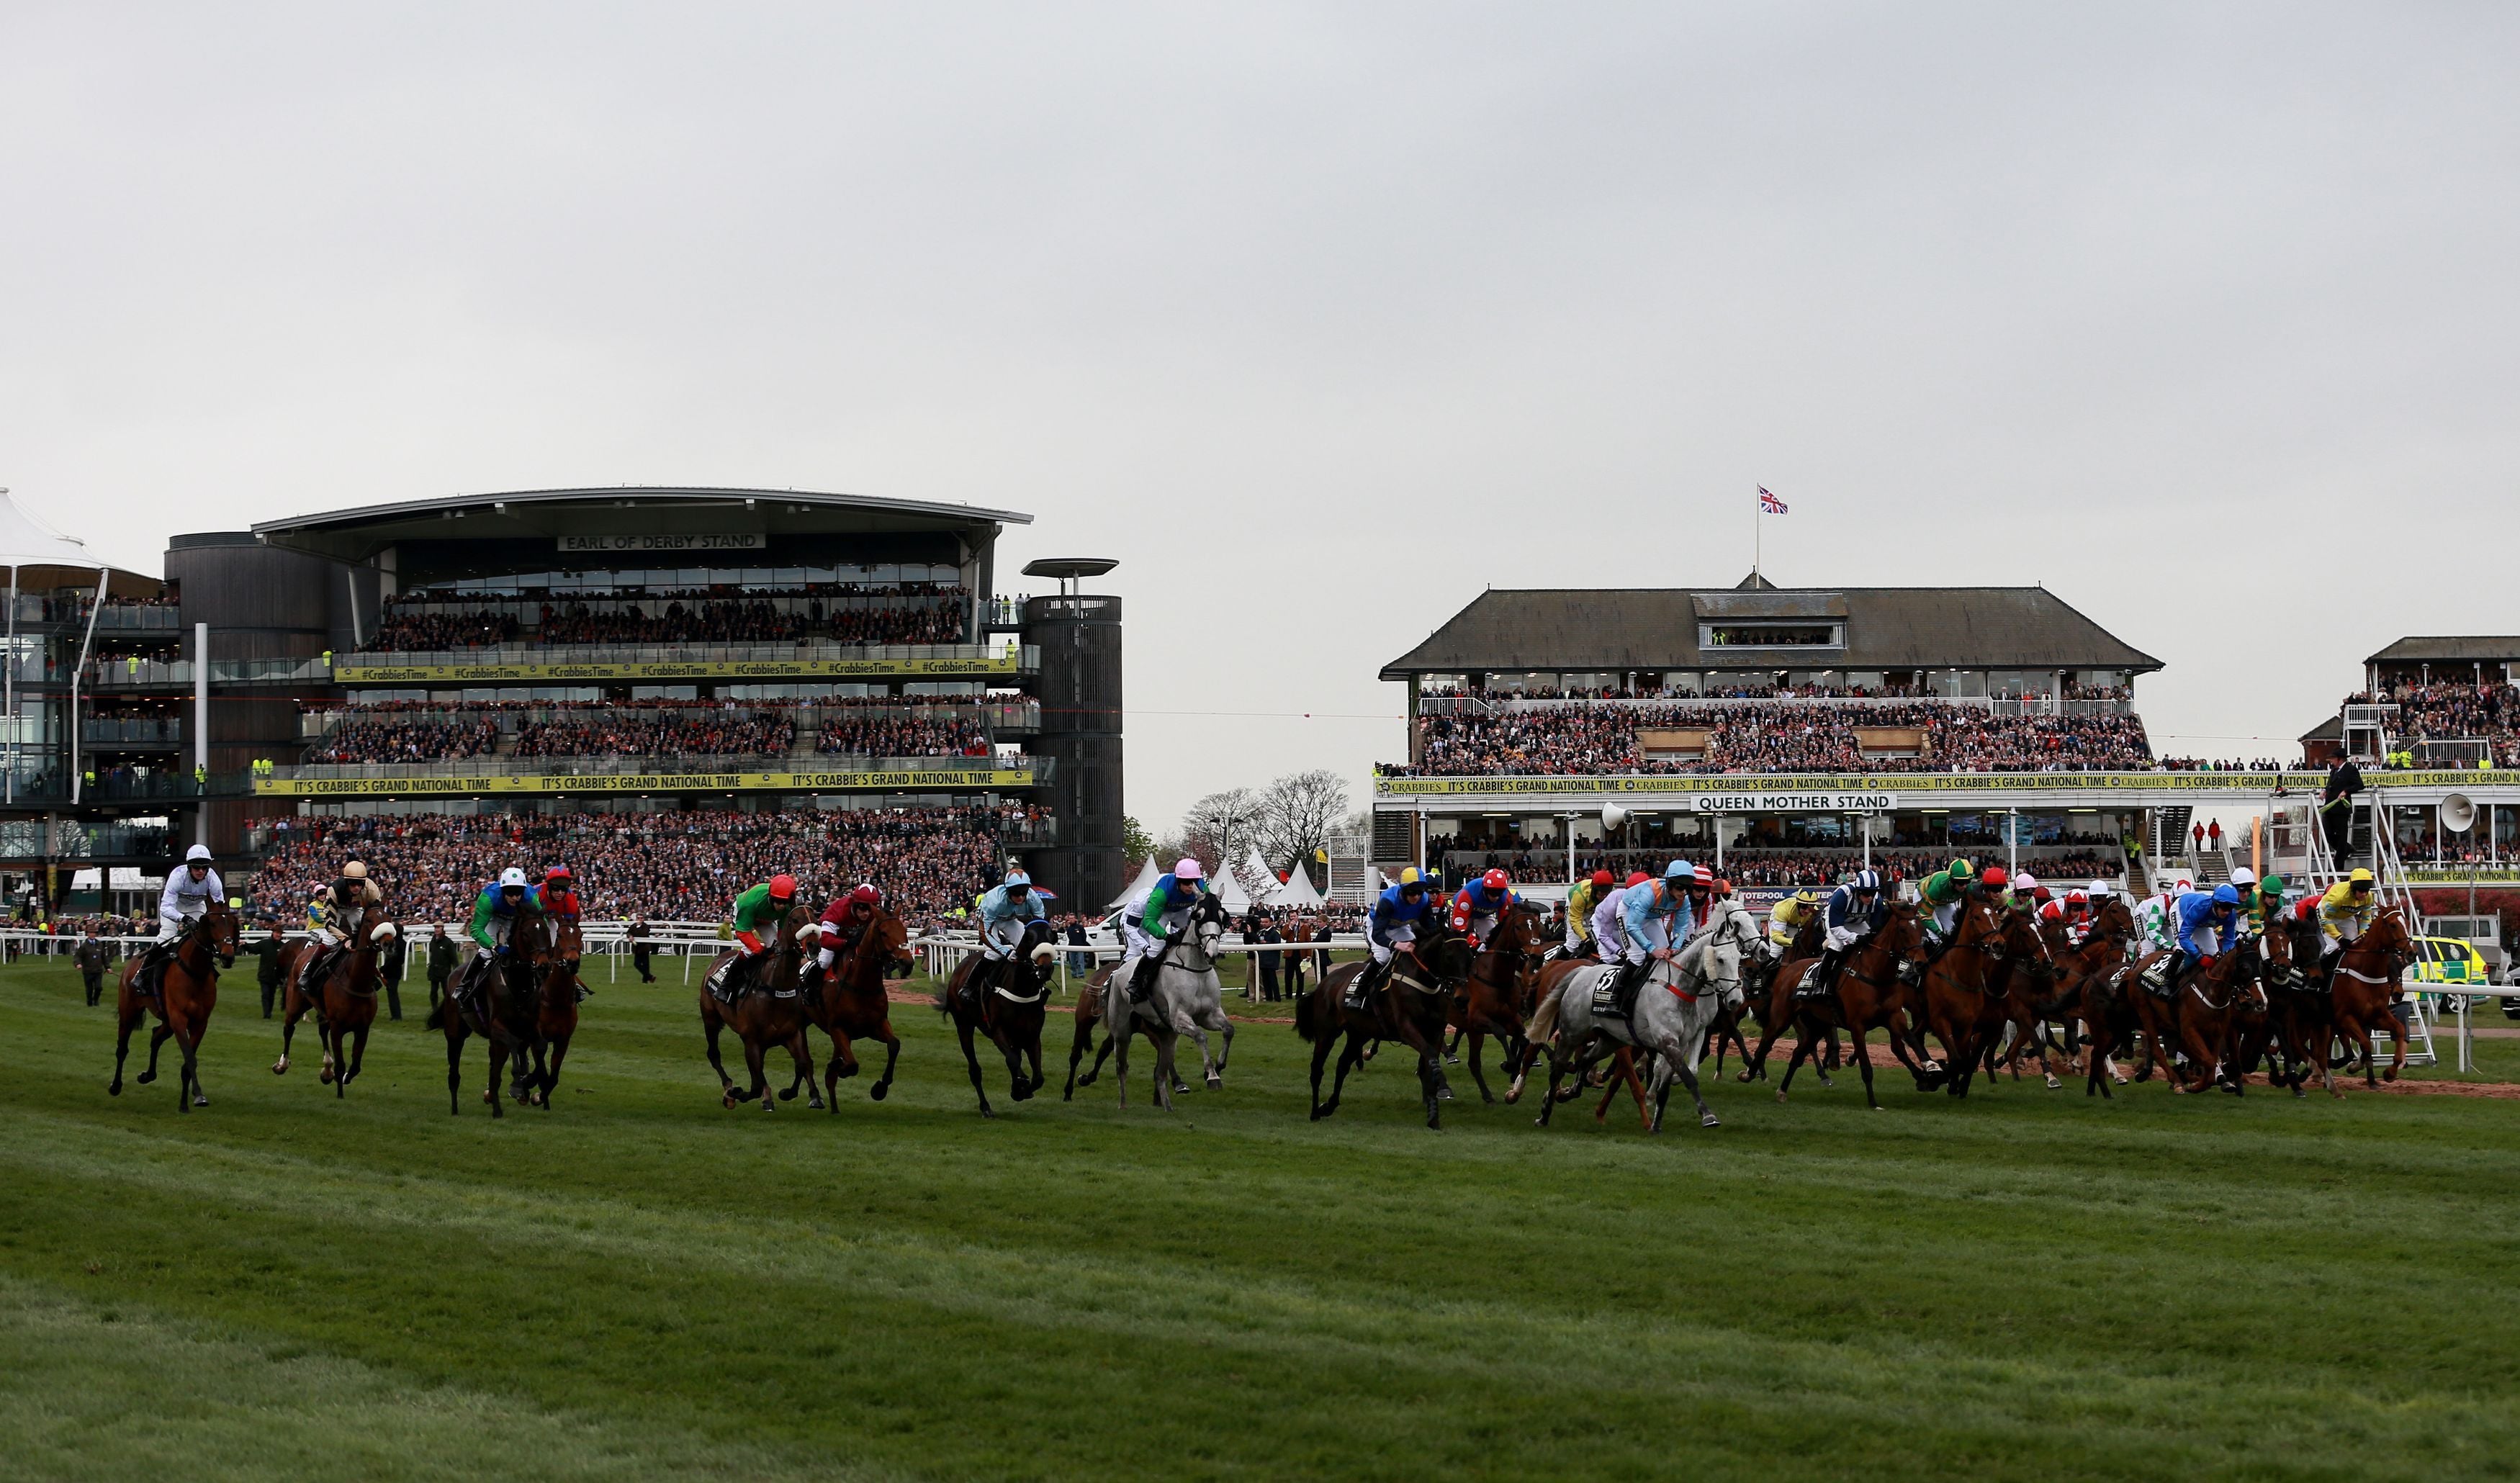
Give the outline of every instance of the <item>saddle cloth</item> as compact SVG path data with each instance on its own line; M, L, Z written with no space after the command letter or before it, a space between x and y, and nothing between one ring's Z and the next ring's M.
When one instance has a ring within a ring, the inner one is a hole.
M2138 976L2146 988L2155 998L2168 1000L2174 997L2174 989L2168 978L2172 958L2165 954L2143 968Z
M1617 1001L1616 987L1618 975L1615 971L1596 971L1593 976L1590 1007L1595 1018L1615 1019L1624 1017Z

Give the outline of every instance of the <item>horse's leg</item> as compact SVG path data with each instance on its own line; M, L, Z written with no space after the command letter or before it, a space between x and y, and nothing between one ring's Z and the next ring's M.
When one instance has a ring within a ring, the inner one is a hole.
M891 1026L887 1015L878 1024L876 1036L886 1049L885 1062L880 1077L869 1088L870 1100L879 1101L885 1099L893 1082L900 1043Z
M1214 1011L1216 1023L1209 1027L1219 1033L1221 1042L1215 1069L1216 1079L1220 1085L1230 1056L1236 1030L1232 1020L1220 1008Z
M1114 1056L1114 1073L1120 1109L1125 1110L1129 1042L1135 1034L1135 1009L1123 1001L1117 1011L1116 1024L1106 1019L1106 1034L1102 1054ZM1098 1069L1102 1061L1098 1056Z
M172 1034L171 1025L161 1020L152 1026L148 1065L133 1079L141 1085L153 1084L158 1076L158 1064L161 1047Z
M562 1067L571 1037L571 1032L564 1031L553 1039L548 1072L542 1087L542 1103L548 1110L550 1093L556 1090Z
M1078 1068L1092 1040L1092 1020L1079 1016L1076 1021L1071 1043L1071 1049L1066 1081L1062 1095L1062 1101L1071 1101L1078 1082Z
M327 1059L331 1069L330 1079L336 1087L337 1101L345 1099L348 1032L337 1019L328 1016L322 1027L325 1037Z
M1173 1092L1177 1077L1177 1058L1178 1033L1168 1025L1159 1029L1150 1025L1148 1030L1148 1037L1155 1049L1152 1078L1154 1085L1153 1101L1166 1112L1174 1110Z
M2392 1006L2383 1005L2382 1012L2387 1015L2393 1046L2393 1059L2382 1079L2393 1083L2398 1080L2405 1065L2410 1032L2409 1028L2414 1011L2409 1003L2407 1021L2398 1020Z
M982 1071L975 1052L972 1027L958 1012L954 1017L962 1049L966 1057L968 1075L984 1116L993 1119L996 1113L986 1098Z
M460 1116L460 1067L466 1032L463 1027L461 1013L450 1009L444 1019L447 1060L447 1084L450 1100L450 1114Z
M113 1074L109 1084L109 1095L118 1097L123 1087L123 1073L132 1033L146 1013L130 1002L132 996L118 992L117 1014L118 1023Z
M795 1062L797 1078L807 1089L809 1107L819 1109L826 1105L823 1100L820 1084L815 1078L810 1050L810 1024L800 1024L788 1043L788 1049Z
M1665 1061L1662 1100L1667 1101L1669 1093L1669 1079L1674 1073L1691 1098L1698 1111L1702 1129L1720 1126L1720 1121L1704 1101L1694 1068L1687 1059L1685 1055L1666 1051L1660 1058ZM1655 1123L1658 1131L1661 1120L1661 1105L1658 1101L1656 1108ZM1834 1043L1833 1027L1829 1035Z
M196 1051L200 1034L189 1025L178 1022L186 1017L173 1012L171 1007L165 1032L173 1037L179 1049L179 1071L178 1101L179 1111L188 1113L192 1106L191 1097L197 1067Z
M503 1118L502 1082L513 1046L513 1039L493 1021L489 1021L485 1036L488 1054L488 1079L484 1095L494 1119Z
M1859 1029L1851 1030L1852 1042L1852 1054L1860 1073L1869 1110L1883 1110L1875 1093L1873 1067L1868 1049L1868 1032Z
M290 1066L294 1030L306 1008L292 988L284 990L283 1022L283 1047L280 1056L271 1068L274 1075L285 1075Z
M720 1051L720 1036L725 1023L722 1015L704 1010L702 1016L707 1059L721 1081L722 1104L730 1108L734 1105L733 1083L723 1065Z
M1321 1095L1321 1086L1325 1065L1338 1037L1334 1034L1313 1041L1310 1070L1311 1104L1310 1120L1318 1121L1325 1115Z
M1350 1027L1346 1032L1346 1041L1336 1065L1330 1101L1322 1108L1321 1115L1326 1117L1334 1112L1342 1101L1344 1083L1351 1071L1361 1064L1365 1056L1365 1037L1362 1031Z
M1018 1102L1029 1099L1033 1094L1033 1086L1024 1073L1021 1048L1010 1039L992 1036L993 1042L1001 1052L1010 1073L1011 1100Z
M1534 1049L1546 1053L1550 1063L1550 1077L1539 1117L1535 1120L1537 1126L1548 1127L1558 1100L1558 1086L1566 1068L1566 1063L1560 1056L1554 1047L1545 1047L1536 1042Z
M742 1038L749 1080L742 1101L749 1101L757 1098L764 1112L775 1111L777 1099L766 1077L766 1044L747 1032Z
M1483 1029L1474 1025L1467 1030L1469 1049L1469 1068L1475 1085L1480 1093L1484 1103L1495 1103L1496 1098L1485 1080L1481 1063L1484 1045L1487 1037Z
M184 1081L190 1086L193 1107L207 1106L206 1093L202 1083L199 1067L198 1048L205 1034L207 1013L202 1011L197 1014L188 1012L188 1020L181 1042L185 1050Z

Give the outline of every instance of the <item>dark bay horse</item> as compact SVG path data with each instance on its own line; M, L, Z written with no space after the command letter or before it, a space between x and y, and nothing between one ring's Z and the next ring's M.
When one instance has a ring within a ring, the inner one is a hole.
M2008 960L2002 923L1997 920L1998 907L1971 898L1960 903L1950 943L1923 971L1924 1020L1946 1051L1940 1071L1928 1074L1926 1090L1938 1085L1956 1099L1966 1096L1995 1029L2009 1017L2002 993L2000 971Z
M478 970L479 985L468 1000L450 991L431 1011L426 1026L445 1035L450 1115L460 1115L460 1070L464 1045L474 1034L484 1038L488 1058L488 1078L483 1095L494 1118L505 1116L500 1085L509 1074L511 1058L522 1063L536 1017L537 973L543 949L540 936L528 923L512 927L508 953L492 956L486 968Z
M168 1038L176 1039L182 1058L178 1092L179 1112L208 1104L198 1074L198 1049L216 1002L216 981L219 970L233 966L239 948L239 919L223 901L214 900L179 934L171 956L158 976L158 992L151 996L134 987L142 963L139 957L126 962L118 978L117 1036L114 1072L107 1090L117 1097L123 1086L122 1071L132 1033L146 1015L156 1014L160 1023L153 1030L148 1066L136 1079L143 1086L155 1081L159 1049Z
M720 1001L708 985L737 955L732 952L720 955L703 980L698 999L708 1062L720 1077L722 1105L731 1109L742 1101L758 1100L764 1111L775 1111L777 1100L765 1075L764 1056L770 1046L787 1047L813 1107L823 1107L821 1086L814 1080L806 1032L809 1022L801 977L806 936L816 915L800 902L784 914L777 935L731 1003ZM750 1080L740 1095L722 1063L719 1043L721 1030L733 1028L742 1043Z
M1367 966L1356 962L1335 967L1297 1004L1296 1030L1311 1046L1312 1119L1318 1120L1335 1113L1346 1077L1364 1057L1366 1045L1377 1039L1398 1042L1415 1052L1428 1128L1440 1130L1439 1101L1450 1096L1440 1065L1440 1050L1453 990L1468 976L1473 951L1471 939L1431 919L1414 946L1395 953L1389 973L1364 1009L1352 1011L1344 1005L1349 984ZM1330 1098L1326 1103L1320 1095L1323 1071L1331 1050L1342 1042Z
M860 1067L853 1051L854 1042L871 1039L883 1045L887 1056L880 1076L868 1088L871 1101L884 1101L893 1082L900 1043L889 1022L890 1000L885 986L887 969L913 964L909 930L896 914L878 905L851 947L836 957L832 969L806 990L805 1013L832 1041L832 1053L826 1065L825 1084L831 1112L836 1113L836 1082L857 1074ZM796 1089L792 1085L785 1095L792 1098Z
M1002 1053L1010 1071L1012 1101L1028 1101L1047 1081L1042 1068L1040 1044L1058 955L1058 935L1046 920L1029 922L1013 953L1001 966L996 983L974 997L963 992L983 960L978 953L968 954L934 1001L934 1008L953 1021L966 1056L969 1077L984 1116L995 1118L995 1110L986 1096L982 1069L975 1051L975 1037L984 1037ZM1022 1066L1028 1055L1031 1070L1028 1077Z
M1503 908L1484 948L1472 960L1464 983L1447 1011L1448 1024L1467 1035L1470 1072L1486 1103L1498 1101L1484 1079L1481 1056L1485 1040L1493 1036L1504 1045L1503 1074L1511 1077L1522 1062L1523 1026L1538 1004L1536 967L1547 947L1541 909L1534 903L1516 902Z
M1908 1044L1923 1011L1923 1001L1914 974L1925 939L1915 904L1900 900L1885 907L1881 924L1849 953L1828 995L1795 1004L1791 996L1807 973L1818 970L1817 959L1781 966L1770 1000L1794 1006L1772 1021L1763 1017L1762 1060L1775 1032L1782 1028L1785 1013L1793 1013L1798 1025L1796 1050L1778 1086L1778 1100L1785 1101L1795 1069L1824 1042L1833 1047L1835 1030L1848 1030L1869 1107L1879 1110L1867 1036L1874 1029L1887 1030L1890 1049L1924 1091L1929 1087L1931 1073Z
M2238 1024L2244 1011L2253 1009L2262 1018L2268 1008L2262 982L2263 954L2259 939L2250 936L2220 955L2207 967L2187 973L2176 1003L2176 1027L2194 1083L2184 1082L2174 1066L2170 1079L2176 1092L2201 1092L2218 1084L2235 1097L2244 1093L2242 1074L2237 1064Z
M285 1075L290 1067L290 1052L295 1024L310 1011L317 1015L317 1029L324 1052L318 1083L335 1085L338 1100L345 1095L346 1083L361 1070L365 1046L377 1013L377 999L382 986L381 961L399 928L387 920L371 922L327 968L311 999L301 987L301 969L321 947L314 940L302 941L283 957L285 989L282 1053L271 1069L275 1075Z
M583 943L581 926L574 916L546 916L538 921L540 966L536 970L535 1012L527 1048L531 1056L530 1073L518 1066L511 1094L520 1102L547 1108L577 1023Z

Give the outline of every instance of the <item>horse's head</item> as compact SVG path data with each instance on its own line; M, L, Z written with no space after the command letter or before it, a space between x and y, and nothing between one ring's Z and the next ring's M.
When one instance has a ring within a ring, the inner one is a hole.
M1491 946L1499 952L1521 958L1533 957L1547 949L1546 916L1538 903L1525 901L1510 904L1502 915L1490 938Z
M575 971L582 960L584 950L582 925L574 915L547 916L545 922L549 958L565 965L571 971Z
M241 917L225 900L212 899L202 916L200 929L204 933L209 951L215 956L222 970L232 968L240 950L241 934Z
M2393 906L2382 910L2356 945L2386 955L2399 964L2401 969L2414 958L2412 939L2400 908Z
M1189 916L1188 926L1200 955L1212 963L1227 932L1229 918L1220 897L1212 893L1202 893L1192 905Z
M2085 941L2113 940L2122 941L2134 935L2133 914L2125 896L2112 894L2092 915Z
M875 954L885 961L906 968L914 963L909 929L899 917L888 909L878 906L860 941L859 952Z
M1441 914L1431 914L1424 928L1417 936L1413 954L1438 984L1465 981L1469 975L1476 951L1475 942L1466 932L1456 928Z

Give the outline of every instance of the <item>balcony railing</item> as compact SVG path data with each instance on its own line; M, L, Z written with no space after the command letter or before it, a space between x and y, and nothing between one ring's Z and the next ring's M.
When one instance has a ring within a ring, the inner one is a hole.
M1584 707L1626 709L1666 707L1772 709L1803 706L1840 709L1914 705L1930 705L1984 712L2001 717L2081 716L2121 716L2135 713L2131 698L2088 699L2042 697L2013 697L1916 696L1798 697L1678 697L1588 698L1528 697L1508 694L1419 697L1418 713L1422 716L1494 715Z
M265 775L280 781L334 782L360 781L423 781L522 778L687 776L766 772L806 776L862 773L904 773L1016 772L1028 775L1028 786L1049 782L1055 758L1026 755L984 757L935 756L882 758L861 755L816 755L802 757L781 754L733 756L526 758L486 756L428 763L368 764L312 764L277 767Z
M132 635L139 634L165 635L180 634L186 626L182 621L180 607L164 605L123 605L109 602L96 613L95 626L99 634Z
M83 673L83 685L97 691L188 687L193 684L195 666L191 660L155 660L128 658L91 662ZM331 678L332 668L320 657L302 658L219 659L210 661L208 678L213 685L246 683L325 682Z
M0 858L28 859L146 858L165 855L172 847L173 834L166 826L91 824L70 820L46 821L40 820L0 820Z
M345 681L354 681L362 670L447 666L483 667L649 664L736 664L772 666L849 661L982 661L1005 658L1011 646L1003 644L901 645L854 645L802 641L769 644L611 645L602 644L505 645L450 650L372 652L335 655L333 673ZM1028 673L1039 668L1038 646L1024 646L1017 655L1018 668Z
M83 719L79 728L82 744L90 746L139 745L150 746L180 744L184 740L186 727L180 718L132 717Z

